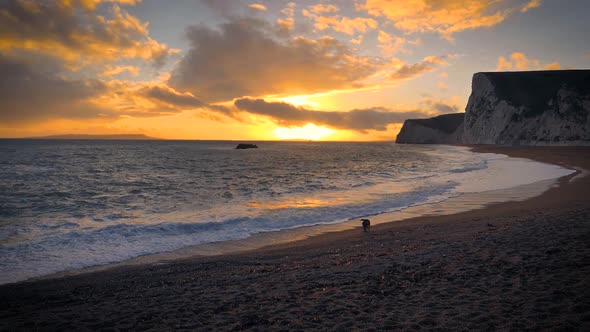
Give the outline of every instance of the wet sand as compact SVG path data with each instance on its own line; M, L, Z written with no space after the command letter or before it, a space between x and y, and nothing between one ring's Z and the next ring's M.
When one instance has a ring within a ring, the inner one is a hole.
M590 148L542 147L510 148L477 146L474 151L501 153L579 169L577 173L560 179L557 185L540 196L521 202L498 203L482 209L444 216L422 217L374 226L366 235L357 229L315 236L307 240L279 245L244 253L182 260L170 263L120 267L109 270L68 277L0 286L0 330L175 329L206 330L294 330L298 329L353 330L437 329L446 330L499 329L541 329L590 330L590 176L580 176L590 170Z

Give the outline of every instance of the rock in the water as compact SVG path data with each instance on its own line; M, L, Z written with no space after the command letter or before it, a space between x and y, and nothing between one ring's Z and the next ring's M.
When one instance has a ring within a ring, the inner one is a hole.
M497 144L516 145L520 144L533 145L545 144L590 145L590 70L559 70L557 71L507 72L475 73L472 83L472 93L466 108L463 142L467 144Z
M463 132L463 125L464 113L455 113L451 114L446 114L427 119L409 119L405 121L401 130L396 139L396 143L421 144L457 144L461 143Z
M251 144L241 143L235 148L238 149L248 149L257 148L259 147L255 144Z

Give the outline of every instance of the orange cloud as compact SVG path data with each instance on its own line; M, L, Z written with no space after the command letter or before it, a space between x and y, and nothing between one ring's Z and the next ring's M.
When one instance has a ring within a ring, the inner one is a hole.
M100 119L105 124L124 117L151 117L179 113L185 110L205 109L213 112L209 113L228 115L227 109L221 106L207 104L188 92L179 92L161 83L123 81L114 79L107 81L97 79L75 78L62 75L64 68L51 59L43 58L28 59L0 54L0 94L0 123L3 123L5 128L57 120L93 120ZM110 68L111 76L125 71L134 70L133 67L120 66Z
M553 70L557 70L561 69L561 65L557 62L553 62L553 63L546 64L544 67L544 69Z
M284 30L288 31L292 31L294 28L295 22L294 18L296 3L292 2L289 2L286 8L282 9L281 12L285 17L286 18L281 18L277 20L277 24Z
M64 4L65 5L71 6L77 2L79 3L85 8L89 10L94 10L98 4L107 2L114 3L118 3L126 5L135 5L141 2L143 0L77 0L79 1L73 0L57 0L60 2Z
M557 62L547 64L543 64L540 60L528 58L524 53L518 52L514 52L507 58L501 55L498 59L496 70L500 71L505 70L522 70L520 71L545 69L552 70L556 70L561 68L561 65Z
M394 37L382 30L380 30L378 36L378 40L380 44L379 46L385 54L391 55L397 52L404 50L403 45L407 42L405 38L398 37Z
M111 6L107 16L102 16L94 13L95 5L102 1L97 0L79 1L68 0L56 1L44 1L21 0L10 2L1 2L0 7L0 49L7 52L20 51L32 51L50 55L71 63L82 63L117 59L121 57L128 58L137 58L151 61L156 64L162 64L166 57L175 52L164 44L160 43L149 36L148 24L131 15L115 4ZM137 1L109 1L129 4L133 4Z
M254 9L262 11L266 11L267 10L266 6L262 5L263 4L254 3L252 4L251 4L247 7Z
M539 0L532 0L525 5L519 10L523 13L527 12L529 10L540 6L541 5L541 1Z
M513 66L511 61L506 59L504 56L500 56L498 59L498 64L496 70L507 70L512 69Z
M381 43L389 43L392 39L391 35L390 35L382 30L380 30L378 36L378 41Z
M16 123L24 123L51 118L71 118L82 119L98 117L112 117L110 110L90 102L90 100L106 92L108 88L106 84L99 80L81 80L61 77L60 72L61 68L50 62L40 61L28 63L23 59L0 54L0 115L0 121L5 124Z
M318 5L311 6L310 9L313 13L319 14L324 13L336 12L340 10L339 9L337 6L333 5L329 5L317 4Z
M302 11L303 16L307 17L314 21L314 27L319 30L325 30L330 28L335 31L351 35L355 34L357 32L365 32L371 29L376 29L378 25L377 21L371 18L358 17L352 18L338 15L332 16L322 16L314 13L306 9Z
M102 93L95 96L92 101L114 111L113 115L117 117L151 117L178 113L189 110L207 110L211 113L230 116L229 110L225 107L218 105L211 105L189 92L180 92L160 82L145 82L115 81L104 82L107 88Z
M260 20L244 19L236 19L221 26L221 32L204 26L191 27L188 31L191 47L175 69L170 80L170 85L180 91L189 91L209 101L226 101L245 96L287 95L306 94L362 86L361 82L385 67L383 59L356 55L354 51L333 38L325 37L316 40L299 37L287 40L269 39L273 27L265 26Z
M283 29L287 31L290 31L294 29L294 27L295 23L294 18L290 17L286 18L280 19L277 20L277 24Z
M139 74L139 67L133 66L127 65L129 66L114 66L108 65L101 75L106 77L110 77L118 75L122 73L127 72L132 76L138 76Z
M529 2L523 7L508 3L504 0L489 1L485 0L467 0L463 1L451 0L408 0L404 1L382 0L367 0L356 4L357 11L365 11L376 17L384 17L390 20L395 27L409 33L436 31L448 39L452 39L452 34L463 30L494 26L505 20L508 16L516 10L526 10L538 6L539 2L534 0Z

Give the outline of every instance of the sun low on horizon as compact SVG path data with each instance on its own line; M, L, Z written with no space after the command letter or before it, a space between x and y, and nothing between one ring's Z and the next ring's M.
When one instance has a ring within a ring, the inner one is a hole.
M302 127L287 128L283 127L279 127L273 131L274 133L279 139L286 140L300 139L305 140L313 140L311 141L320 140L329 137L334 131L326 127L321 126L317 126L312 123L308 123L308 124Z
M467 0L463 1L435 0L390 1L386 0L331 1L241 0L204 0L164 2L156 0L58 0L52 1L11 0L0 2L0 137L13 138L71 134L138 134L167 139L238 140L300 140L393 141L405 119L422 118L464 111L470 92L472 75L477 72L572 69L590 67L590 50L585 33L590 27L585 14L588 4L582 0L568 1L566 5L547 0Z

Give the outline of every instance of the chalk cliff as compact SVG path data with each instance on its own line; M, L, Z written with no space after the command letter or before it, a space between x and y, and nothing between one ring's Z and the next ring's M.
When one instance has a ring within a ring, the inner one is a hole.
M590 145L590 70L560 70L558 71L503 72L475 73L472 82L472 91L464 114L448 114L429 119L406 120L397 138L398 143L470 144L535 145L557 144L564 145Z
M559 71L510 72L479 73L475 74L472 81L472 92L466 108L463 142L467 144L505 144L509 145L524 144L530 145L545 144L586 145L590 143L590 70L561 70Z
M456 144L460 143L463 135L463 129L464 113L455 113L451 114L446 114L427 119L409 119L405 121L401 130L396 139L396 143L429 144Z

